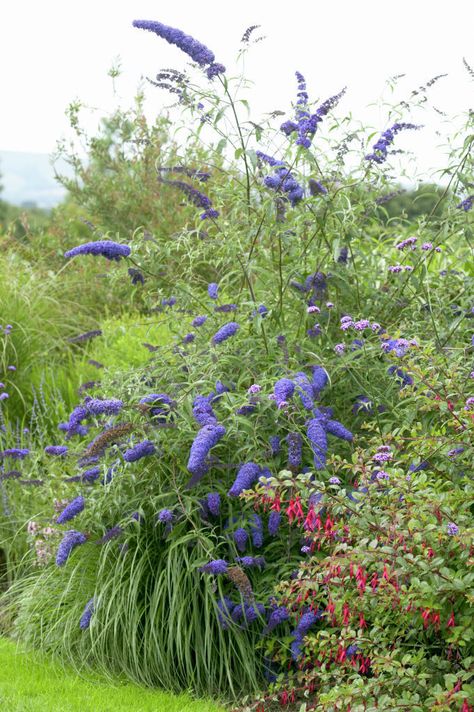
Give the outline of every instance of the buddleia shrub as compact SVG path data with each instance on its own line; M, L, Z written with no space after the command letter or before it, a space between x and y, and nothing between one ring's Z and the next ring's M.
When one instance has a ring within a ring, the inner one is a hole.
M70 271L98 259L109 267L113 280L128 280L130 290L143 290L143 304L167 330L166 340L143 344L149 360L127 369L104 369L100 386L85 390L60 427L62 435L45 444L38 460L54 463L62 479L55 489L56 499L67 502L58 517L49 511L60 532L55 559L37 576L20 581L11 592L21 636L80 665L97 665L143 682L235 699L246 693L252 698L272 680L277 687L253 706L294 703L301 692L312 694L310 634L314 624L334 643L339 632L321 608L329 581L322 581L318 606L305 610L305 591L296 590L307 566L320 567L349 551L364 570L366 554L385 596L387 579L399 565L408 579L417 577L419 560L387 565L387 575L376 568L398 541L389 534L398 525L406 540L426 525L435 496L445 497L451 525L465 531L464 480L453 477L451 456L424 452L429 446L448 448L469 432L471 405L465 384L473 375L464 361L469 349L469 272L458 269L468 253L466 210L457 203L462 194L458 168L450 168L452 189L434 223L427 215L405 232L377 220L379 190L387 187L392 148L401 132L422 130L412 116L387 117L387 127L370 140L359 126L349 133L338 113L345 92L311 104L302 75L297 73L297 101L290 118L278 129L274 118L257 124L240 119L246 103L234 97L235 82L207 48L180 31L154 22L136 21L137 28L151 31L185 51L212 82L204 87L178 70L162 70L155 83L178 97L192 142L212 128L220 139L209 151L226 167L225 177L202 184L195 165L160 167L157 178L194 222L163 241L148 240L140 230L127 242L101 234L66 251ZM358 704L360 681L375 669L374 645L383 640L384 597L363 615L374 627L374 640L353 657L358 666L347 696ZM458 567L466 565L464 543L452 529L436 545L455 542ZM425 456L449 476L451 487L442 485L421 465ZM333 597L353 594L342 616L352 615L358 594L346 581ZM332 705L331 677L321 678L323 704ZM405 688L411 705L421 696L418 679ZM425 679L420 657L413 656L411 677ZM412 598L424 591L424 567L414 584ZM415 454L412 484L402 477ZM62 581L70 599L51 594ZM469 170L469 142L462 149L462 164ZM177 273L178 255L185 255L185 274ZM405 623L387 623L387 637ZM344 162L356 145L357 161ZM436 555L434 532L426 541ZM423 609L437 610L428 595ZM390 445L399 443L399 465ZM405 499L393 501L395 485ZM451 589L440 607L446 613ZM462 620L466 601L459 599ZM388 473L384 462L397 463ZM384 695L394 690L389 680Z

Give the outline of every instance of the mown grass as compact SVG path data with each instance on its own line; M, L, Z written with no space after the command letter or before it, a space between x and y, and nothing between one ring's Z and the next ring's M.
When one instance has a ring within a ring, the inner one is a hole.
M120 712L211 712L218 712L224 708L205 700L192 700L188 695L175 695L153 690L147 690L129 683L112 685L101 677L88 675L81 677L60 665L17 647L15 643L4 638L0 638L0 709L10 712Z

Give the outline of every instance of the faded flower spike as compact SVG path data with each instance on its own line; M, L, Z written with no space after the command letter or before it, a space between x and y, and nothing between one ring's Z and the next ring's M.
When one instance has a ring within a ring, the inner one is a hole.
M91 242L80 245L68 251L63 255L67 258L71 258L81 254L99 255L103 256L110 260L118 261L123 257L128 257L131 252L131 248L127 245L120 244L110 240L100 240L102 241Z

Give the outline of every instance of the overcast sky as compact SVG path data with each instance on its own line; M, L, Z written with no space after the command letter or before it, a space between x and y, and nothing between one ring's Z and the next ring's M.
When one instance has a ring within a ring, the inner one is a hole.
M253 100L260 112L288 108L295 95L294 70L300 70L307 78L310 97L327 98L345 85L349 86L343 109L365 118L365 106L380 97L387 77L406 72L402 87L405 95L434 76L446 72L450 75L433 87L433 101L441 111L456 112L474 106L474 84L462 65L463 56L474 66L474 4L468 0L454 0L439 6L431 0L399 0L385 4L377 0L349 0L282 2L275 0L240 0L236 1L190 0L162 3L155 0L82 0L76 3L63 0L5 0L0 3L0 65L1 79L0 150L50 152L68 127L64 111L70 100L79 99L104 114L116 105L107 73L115 58L120 56L123 73L118 85L121 106L127 106L144 75L153 76L162 67L184 68L187 56L154 35L131 27L133 18L158 20L191 34L213 50L217 59L232 72L242 32L250 25L259 23L266 40L254 46L247 60L247 74L258 86ZM159 112L161 106L169 102L169 95L147 86L148 111ZM426 138L417 138L425 152L430 149ZM383 122L383 111L377 119Z

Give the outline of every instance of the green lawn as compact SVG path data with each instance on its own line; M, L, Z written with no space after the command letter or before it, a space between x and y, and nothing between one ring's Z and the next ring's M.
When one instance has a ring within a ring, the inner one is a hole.
M34 653L24 652L13 642L0 637L0 709L6 712L223 712L223 708L205 700L194 701L187 695L178 696L152 690L147 690L131 684L122 684L114 686L102 678L90 676L83 678L51 661L42 659Z

